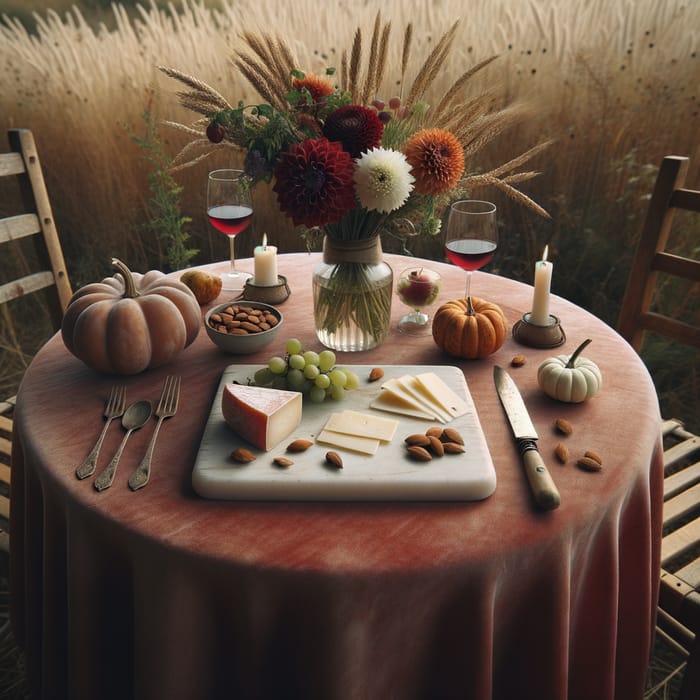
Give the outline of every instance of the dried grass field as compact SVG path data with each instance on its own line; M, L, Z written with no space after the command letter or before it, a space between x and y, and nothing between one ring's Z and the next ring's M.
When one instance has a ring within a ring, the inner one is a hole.
M499 57L469 82L470 95L493 90L495 106L527 100L532 116L521 127L500 134L467 169L473 173L504 162L546 137L556 142L531 165L542 173L522 189L552 214L548 221L517 205L496 191L483 190L477 194L494 200L501 211L501 247L489 270L531 283L534 262L548 243L555 268L552 291L580 304L614 326L634 245L657 166L665 154L691 156L690 185L700 185L700 3L677 0L451 0L378 2L374 0L344 0L324 6L308 0L225 0L215 3L187 1L162 9L153 2L142 6L92 2L55 11L40 9L31 20L0 0L0 120L0 131L19 126L34 130L74 288L108 274L110 257L117 256L137 270L167 267L167 240L158 236L148 178L153 168L135 137L144 137L148 114L165 155L173 157L183 143L181 133L161 126L162 120L190 121L174 93L179 87L158 70L159 64L178 69L208 82L232 102L255 100L254 92L229 61L243 29L271 31L284 37L295 52L300 69L316 72L338 65L342 51L349 48L358 25L370 33L378 10L392 25L388 69L379 97L388 99L402 89L392 68L400 63L401 36L407 21L415 25L410 75L453 22L460 19L457 39L444 70L437 76L427 96L442 94L452 77L495 53ZM665 415L690 416L690 428L700 429L700 362L697 353L653 343L643 355L657 384ZM204 213L206 171L240 161L240 155L223 147L215 156L173 176L180 187L181 214L190 218L188 245L199 250L194 264L227 257L227 241L208 227ZM268 188L257 190L255 226L236 241L239 255L249 255L265 231L282 251L303 250L304 244L289 222L280 215ZM14 334L31 332L3 321L0 337L0 389L13 386L29 358L17 354ZM681 288L668 284L661 302L695 318L700 314L699 288ZM687 254L699 248L697 231L683 226L673 245ZM414 243L415 253L436 258L443 257L439 241ZM19 263L5 258L0 261L0 276ZM28 310L32 331L39 323L41 312Z

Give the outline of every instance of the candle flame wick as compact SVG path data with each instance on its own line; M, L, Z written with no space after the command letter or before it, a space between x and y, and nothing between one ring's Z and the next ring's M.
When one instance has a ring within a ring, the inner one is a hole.
M542 262L546 262L547 261L548 253L548 245L546 245L543 252L542 258Z
M265 250L267 246L267 236L265 232L263 235L262 242L262 246L263 250Z

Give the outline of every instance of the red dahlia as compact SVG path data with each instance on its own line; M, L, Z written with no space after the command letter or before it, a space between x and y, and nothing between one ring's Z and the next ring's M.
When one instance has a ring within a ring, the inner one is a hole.
M336 223L356 204L353 180L354 163L349 154L342 149L341 144L331 142L325 138L309 139L292 146L280 158L274 173L276 181L272 189L276 192L281 211L291 217L295 225L304 225L308 227L321 226L331 223Z
M376 110L356 105L347 105L337 109L328 116L323 127L323 133L331 141L342 143L343 147L353 158L358 158L362 153L380 145L384 126L377 114Z

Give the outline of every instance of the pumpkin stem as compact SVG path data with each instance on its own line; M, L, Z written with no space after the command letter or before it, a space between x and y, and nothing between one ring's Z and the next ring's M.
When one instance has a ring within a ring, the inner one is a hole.
M121 274L124 280L125 290L123 296L125 298L135 298L139 296L139 293L136 289L131 271L123 262L116 258L112 258L112 268Z
M592 339L587 339L582 342L570 357L565 367L569 369L574 368L577 360L582 351L592 342Z

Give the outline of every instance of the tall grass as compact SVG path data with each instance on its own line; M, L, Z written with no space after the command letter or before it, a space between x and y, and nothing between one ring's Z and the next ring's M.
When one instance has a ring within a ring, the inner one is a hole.
M558 141L535 165L543 175L527 184L526 192L553 214L548 222L491 192L479 193L494 199L501 210L502 244L493 271L530 282L533 262L548 242L556 263L553 289L614 325L634 243L659 161L669 153L691 156L690 184L700 185L700 3L681 0L465 0L340 1L327 6L307 0L283 3L272 0L223 0L215 7L192 1L161 9L154 3L134 8L113 4L111 27L87 22L80 10L36 14L33 32L7 15L0 29L0 127L25 126L35 131L73 283L77 286L105 274L112 254L138 268L168 266L158 242L141 235L148 204L148 172L133 133L146 133L141 116L148 104L158 119L190 120L174 96L177 86L156 69L163 64L199 77L235 102L257 99L249 85L236 73L229 60L243 28L278 32L294 49L301 69L319 72L339 64L341 51L351 45L355 27L371 28L377 11L392 24L389 67L380 96L387 99L401 90L397 82L402 30L410 19L416 28L408 81L437 38L459 18L458 37L444 73L436 79L427 97L441 94L457 73L495 53L500 57L471 81L472 90L496 89L500 101L529 100L534 117L520 129L503 135L470 170L497 165L548 136ZM203 210L206 171L236 162L239 156L227 148L209 160L178 174L183 215L191 218L190 242L200 252L194 263L226 258L226 241L208 228ZM239 237L236 253L248 256L264 231L283 251L302 250L304 245L288 220L280 216L269 191L257 190L255 229ZM684 373L674 372L676 384L689 377L697 388L700 371L697 357L683 350ZM180 133L163 130L159 138L173 156L182 144ZM415 252L432 257L442 256L438 242L416 242ZM698 391L687 399L694 407L696 427L700 427ZM688 250L698 242L689 232L677 245ZM668 376L660 392L679 395Z

